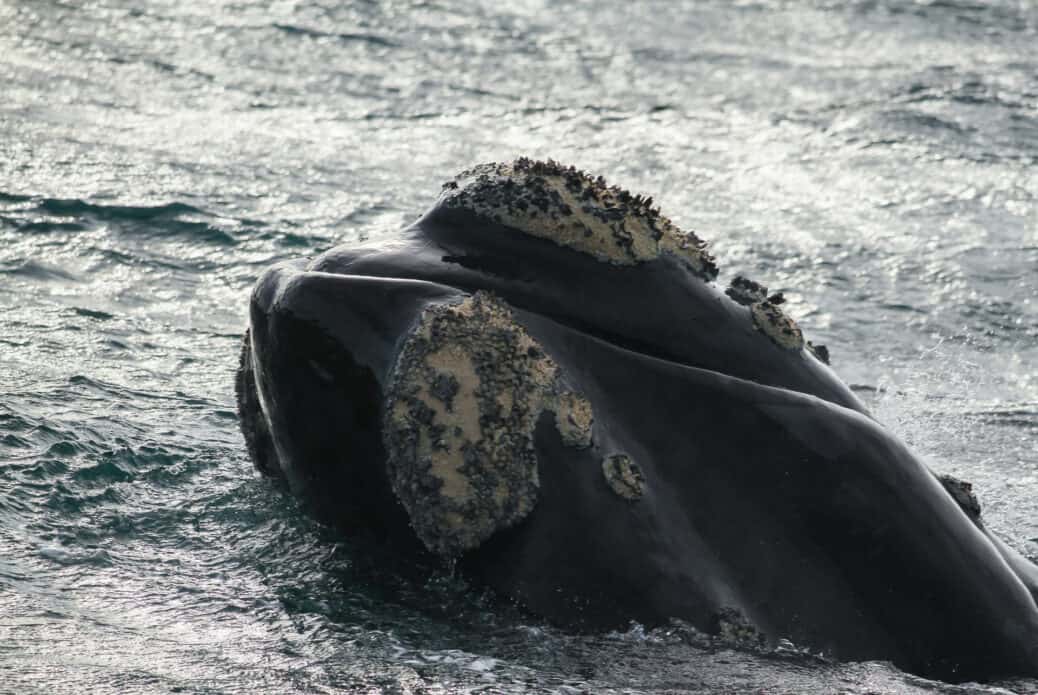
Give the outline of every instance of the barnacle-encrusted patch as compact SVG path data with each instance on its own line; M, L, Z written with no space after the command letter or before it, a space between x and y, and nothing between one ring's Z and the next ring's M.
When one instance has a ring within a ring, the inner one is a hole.
M544 410L552 410L563 441L570 446L590 446L593 417L590 402L563 387L559 368L515 319L507 305L487 292L478 292L458 303L427 306L399 353L387 391L384 437L391 485L409 514L418 536L429 549L450 558L477 546L497 530L518 522L534 508L539 482L533 437L537 419Z
M747 646L760 647L766 643L766 637L739 609L731 607L724 607L714 616L715 630L719 637L726 642Z
M737 303L750 308L751 316L754 326L781 347L791 350L799 350L805 347L803 335L796 323L779 306L787 301L780 291L769 296L767 287L743 276L736 276L725 291L726 295ZM822 345L817 346L809 342L805 346L820 360L828 364L828 350Z
M765 301L767 298L767 287L760 284L743 276L736 276L730 283L728 288L725 291L726 295L738 303L745 306L749 306L757 302Z
M804 339L801 331L793 319L784 313L780 307L770 300L764 300L752 304L750 308L752 320L756 328L766 335L779 346L789 350L801 350L804 346Z
M969 482L961 480L949 475L940 475L939 480L964 512L971 518L975 520L979 519L981 512L981 507L979 501L973 491L973 485Z
M703 241L694 234L682 231L652 205L652 199L632 194L616 186L607 186L603 177L593 178L585 172L550 161L544 162L521 158L511 163L491 163L477 166L462 173L444 185L441 202L444 206L465 209L521 231L591 255L603 261L621 265L630 265L654 259L665 253L679 258L699 276L712 281L717 276L717 268Z
M564 444L579 448L588 448L591 444L591 436L593 420L593 414L590 402L574 392L563 392L558 397L556 410L556 426L559 431Z
M602 463L602 470L606 481L611 489L618 495L628 500L635 501L643 497L645 486L645 478L640 468L627 454L614 454L605 458Z
M830 365L830 356L828 348L822 344L815 344L810 341L806 341L806 349L820 361L827 365Z
M737 276L730 282L729 287L725 290L725 294L738 303L745 306L750 306L755 303L767 301L775 305L783 304L786 300L782 292L778 292L769 296L767 287L743 276Z

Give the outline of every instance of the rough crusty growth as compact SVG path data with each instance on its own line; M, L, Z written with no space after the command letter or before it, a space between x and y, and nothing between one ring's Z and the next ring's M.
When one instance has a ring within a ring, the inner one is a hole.
M444 206L465 209L521 231L591 255L602 261L622 265L632 265L668 254L680 259L700 277L713 281L717 274L717 269L705 243L692 233L682 231L652 205L652 199L632 194L572 167L565 167L551 160L544 162L521 158L513 162L484 164L463 172L444 185L441 201Z
M617 495L631 501L636 501L643 496L645 488L645 479L640 467L625 454L614 454L605 458L602 462L602 469L605 479L609 486Z
M741 305L750 306L755 303L767 301L775 305L783 304L786 300L782 292L777 292L768 297L768 288L754 281L743 276L736 276L730 283L725 294Z
M815 344L811 341L807 341L806 346L807 350L820 361L827 365L830 365L830 356L828 348L822 344Z
M745 306L749 306L757 302L766 301L768 288L743 276L735 276L724 293L736 302Z
M981 513L981 507L978 500L973 491L973 485L966 481L961 480L949 475L941 475L938 479L964 512L971 518L975 520L979 520Z
M429 549L450 558L477 546L497 530L518 522L534 508L539 482L533 439L537 419L544 410L552 410L563 441L570 446L590 446L593 417L589 402L562 386L558 366L514 319L507 305L488 293L478 292L458 303L429 305L400 350L389 384L384 431L391 485L408 512L418 536Z
M590 402L579 395L572 392L562 392L558 397L558 405L555 409L556 413L556 426L565 445L580 448L586 448L591 446L591 436L593 420L593 414Z
M773 342L783 348L790 350L801 350L805 344L802 332L792 318L785 314L779 306L769 300L755 302L750 307L751 316L755 327L770 338Z
M719 637L724 641L741 645L755 647L762 647L766 641L766 637L738 608L724 607L714 616L715 628Z
M824 345L815 345L809 341L805 344L802 333L797 325L779 306L787 301L781 291L768 296L768 288L743 276L736 276L725 291L726 295L739 304L750 307L751 317L755 327L769 337L774 342L785 349L796 350L806 347L814 356L825 364L829 364L829 351Z

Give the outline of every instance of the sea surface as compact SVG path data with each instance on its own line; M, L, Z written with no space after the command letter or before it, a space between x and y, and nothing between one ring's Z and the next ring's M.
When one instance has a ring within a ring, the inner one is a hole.
M431 205L444 179L475 163L524 155L563 160L655 199L666 215L712 242L725 282L739 272L783 292L809 339L829 345L834 369L936 470L973 481L989 525L1011 545L1038 560L1038 4L1033 0L492 1L170 0L0 0L0 693L43 693L962 693L1038 692L1036 680L950 687L908 675L886 663L832 663L799 644L756 653L712 640L681 624L588 636L567 634L495 601L446 569L423 583L382 572L252 471L233 406L233 377L251 284L266 265L360 239L387 238Z

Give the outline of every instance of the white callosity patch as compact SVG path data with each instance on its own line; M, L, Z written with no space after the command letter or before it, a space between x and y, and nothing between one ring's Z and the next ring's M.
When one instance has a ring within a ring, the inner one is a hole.
M591 436L593 420L593 413L590 402L581 396L571 391L560 393L557 400L556 415L556 426L565 445L580 448L588 448L591 444Z
M616 186L608 186L602 177L594 178L573 167L565 167L551 160L545 162L521 158L509 163L488 163L466 170L444 185L439 204L445 207L466 210L518 231L588 254L601 261L621 266L643 263L666 255L676 258L703 280L713 281L719 271L704 242L693 233L682 231L652 205L652 199L631 193ZM744 277L736 277L725 293L734 301L749 307L753 325L779 347L795 351L805 348L805 341L797 324L779 307L785 300L780 292L769 296L766 287ZM828 351L822 346L810 345L811 354L828 364Z
M617 495L631 501L636 501L643 496L645 489L645 478L639 466L626 454L614 454L605 458L602 463L602 471L608 485Z
M655 259L665 254L678 258L700 277L713 281L717 274L717 269L705 243L692 233L682 231L652 205L652 199L632 194L618 187L608 186L601 177L594 178L572 167L565 167L551 160L544 162L521 158L511 163L489 163L467 170L445 185L441 203L448 207L465 209L520 231L590 255L602 261L620 265L631 265Z
M777 304L769 300L754 302L750 307L751 316L754 326L779 346L786 349L796 351L803 349L805 344L802 332L793 319L786 314Z
M538 418L545 411L553 411L563 443L576 447L590 447L593 416L589 401L563 387L559 367L514 319L508 306L489 293L478 292L458 303L431 305L424 310L414 331L406 339L395 364L388 391L384 432L389 473L394 490L405 507L418 536L429 549L449 558L476 547L498 529L513 525L527 515L536 503L539 480L533 437Z
M724 293L738 304L749 307L752 321L756 329L763 333L780 347L796 351L805 347L804 339L801 331L793 319L779 307L786 302L783 293L779 292L769 295L767 287L745 277L736 275ZM829 357L827 347L807 342L806 346L813 356L828 365Z

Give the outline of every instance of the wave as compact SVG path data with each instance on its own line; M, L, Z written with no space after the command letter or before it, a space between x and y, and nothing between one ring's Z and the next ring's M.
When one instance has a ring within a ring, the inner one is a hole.
M30 259L17 259L12 261L0 263L0 275L7 275L41 281L65 281L80 282L82 278L71 272L51 264Z
M37 197L0 191L0 224L6 223L20 233L44 234L53 233L74 233L92 230L103 224L136 237L153 238L182 238L197 244L227 247L233 247L247 241L273 242L277 246L296 248L329 243L330 239L274 228L268 222L247 218L235 218L217 214L183 202L173 202L155 205L102 204L75 198ZM0 267L1 273L48 274L29 262L24 269ZM283 226L294 227L295 223L287 222Z
M84 231L100 223L147 235L182 235L204 243L226 246L236 245L238 241L232 234L213 223L221 218L194 206L179 202L156 205L105 205L74 198L34 198L0 192L0 200L23 204L14 210L8 209L3 219L15 225L17 231L38 233L59 231L68 232Z
M374 34L358 33L339 33L327 32L289 24L276 23L271 25L276 29L290 35L295 35L314 39L327 38L350 42L361 42L388 48L395 48L401 45L391 40Z
M60 216L92 216L102 219L152 220L174 218L185 215L211 216L207 212L187 204L176 202L161 205L151 206L103 205L88 202L78 199L43 198L36 204L41 211Z
M988 409L970 412L971 415L978 418L986 425L1033 430L1038 430L1038 409L1016 408L1005 408L1001 409Z

